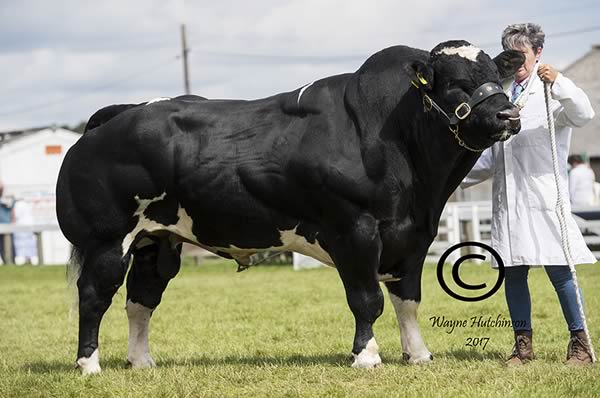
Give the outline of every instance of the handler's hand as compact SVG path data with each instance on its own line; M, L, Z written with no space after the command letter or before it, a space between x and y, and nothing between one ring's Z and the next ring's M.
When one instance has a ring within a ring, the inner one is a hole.
M538 72L537 70L538 75L543 82L547 82L552 83L556 80L558 73L558 72L555 68L550 65L546 64L541 64L538 68Z

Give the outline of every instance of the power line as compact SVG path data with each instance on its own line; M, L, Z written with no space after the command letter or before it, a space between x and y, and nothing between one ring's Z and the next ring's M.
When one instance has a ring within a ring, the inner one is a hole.
M141 72L137 72L126 77L96 87L85 93L64 97L51 101L44 102L28 106L0 112L0 116L25 113L46 108L63 103L70 102L95 93L99 91L110 89L152 73L176 61L180 57L174 57L167 62L162 62Z
M253 58L276 62L296 63L309 62L349 62L357 60L364 60L369 54L351 54L329 55L282 55L251 53L202 50L198 50L208 55L238 58ZM600 26L593 26L585 28L567 31L546 34L546 38L557 38L598 31L600 31ZM479 44L479 48L487 48L500 46L500 41L496 41Z
M86 93L60 98L56 100L44 102L28 106L0 112L0 116L25 113L76 100L95 93L95 92L117 87L123 84L152 73L168 65L181 58L181 56L175 56L167 62L163 62L141 72L137 72L128 76L94 88ZM317 61L328 62L353 61L357 59L364 59L365 55L330 55L326 56L320 55L280 55L258 54L227 52L205 51L205 53L224 56L254 58L261 58L273 61L278 61L285 60L292 63L296 62ZM557 38L598 31L600 31L600 26L592 26L585 28L567 31L546 34L546 37L550 37ZM482 48L487 48L499 46L500 42L489 42L478 45Z

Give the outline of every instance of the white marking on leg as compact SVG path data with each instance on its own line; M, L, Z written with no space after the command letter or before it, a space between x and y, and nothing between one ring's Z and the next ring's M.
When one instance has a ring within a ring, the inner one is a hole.
M99 373L102 371L99 364L99 352L97 348L89 358L83 357L80 358L76 361L77 365L81 370L83 376Z
M353 368L373 368L378 366L382 363L381 359L379 355L379 348L374 337L368 341L368 342L365 348L358 354L353 354L354 358L354 361L352 365Z
M149 352L148 337L149 339L149 324L152 313L152 309L131 301L127 300L126 307L129 325L128 356L128 360L133 368L146 368L155 367L156 365Z
M444 48L436 53L438 55L442 54L449 55L457 55L464 58L469 60L475 62L477 61L477 57L481 51L479 48L470 45L468 46L452 47L448 47Z
M171 99L170 97L159 97L154 99L153 99L147 102L146 105L146 106L157 102L172 100Z
M390 298L395 310L400 330L403 352L409 356L408 362L412 364L425 363L432 361L432 355L426 347L422 338L417 321L417 310L419 303L413 300L403 300L390 292Z

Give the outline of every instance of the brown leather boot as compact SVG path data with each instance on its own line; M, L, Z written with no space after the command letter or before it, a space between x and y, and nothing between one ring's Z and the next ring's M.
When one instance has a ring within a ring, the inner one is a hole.
M584 331L579 331L575 332L571 332L571 337L567 349L567 359L566 364L569 365L578 366L587 365L592 363L591 351L589 347L587 339Z
M522 365L527 362L534 359L534 356L532 342L532 331L515 331L515 343L512 354L504 363L508 366L518 366Z

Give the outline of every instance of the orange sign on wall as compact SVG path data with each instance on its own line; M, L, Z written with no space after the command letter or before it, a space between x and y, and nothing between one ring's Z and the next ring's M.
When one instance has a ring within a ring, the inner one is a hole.
M60 145L46 145L45 150L46 155L61 154L62 152L62 146Z

